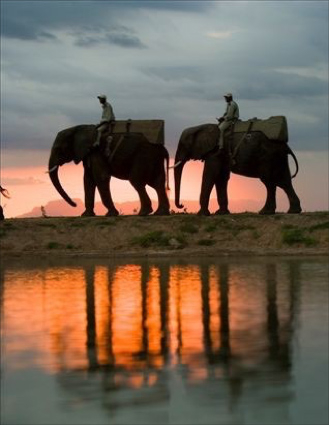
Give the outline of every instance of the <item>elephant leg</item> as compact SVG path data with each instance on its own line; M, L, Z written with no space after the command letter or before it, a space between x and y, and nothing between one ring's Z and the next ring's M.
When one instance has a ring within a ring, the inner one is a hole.
M230 212L228 208L228 196L227 189L229 178L229 171L224 175L219 177L216 182L215 184L219 209L214 213L217 215L226 214L230 214Z
M140 216L144 216L148 215L153 212L152 205L151 201L147 193L144 185L131 182L132 186L135 188L138 193L140 200L141 206L140 210L138 214Z
M158 198L158 207L156 211L155 210L154 215L169 215L170 213L170 205L169 201L165 187L165 176L160 176L162 177L158 178L156 183L154 184L150 184L150 186L154 188L157 194Z
M217 160L215 165L214 160L206 160L205 162L202 179L202 183L200 197L200 209L197 214L200 215L210 216L209 205L210 195L213 188L215 182L214 175L214 171L215 167L218 167Z
M259 212L259 214L264 214L262 215L269 214L275 214L276 206L276 185L272 183L266 183L264 182L265 185L267 190L267 196L266 201L264 206Z
M111 196L110 187L110 177L109 179L103 180L97 183L97 187L103 204L108 210L107 214L105 215L109 217L112 216L118 216L119 214L118 210L116 209Z
M289 201L289 208L288 213L292 214L296 214L301 213L302 209L301 210L300 200L295 191L292 184L291 179L288 180L288 181L284 183L280 183L279 186L283 189L287 196Z
M96 185L92 176L90 170L85 167L84 172L84 182L85 204L85 210L82 214L82 216L95 216L94 210L95 196Z
M158 207L156 211L155 210L154 215L169 215L170 213L170 205L168 197L166 191L164 187L163 187L156 189L156 190L158 198Z

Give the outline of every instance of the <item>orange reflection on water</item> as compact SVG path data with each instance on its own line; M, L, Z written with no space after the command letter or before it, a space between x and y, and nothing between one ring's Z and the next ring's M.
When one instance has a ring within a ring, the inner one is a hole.
M148 330L148 352L151 354L157 354L160 352L161 346L160 342L161 338L161 330L160 307L160 271L155 267L150 268L150 279L148 283L147 296L147 313L146 326ZM153 365L155 361L158 366L162 366L162 360L158 355L153 361Z
M209 273L209 280L210 290L209 294L210 308L210 336L213 350L217 352L220 347L219 331L220 327L220 297L218 285L218 278L219 280L218 271L212 266Z
M112 329L113 337L112 344L116 359L116 363L123 364L132 366L132 361L131 356L140 352L142 348L142 307L141 284L142 272L140 266L134 265L129 265L118 268L113 279L112 288L112 300L113 304L112 309Z
M3 309L4 333L8 335L4 350L12 354L15 360L15 367L40 366L52 371L57 368L56 363L63 365L68 364L75 367L85 364L85 352L84 347L86 338L85 325L85 299L83 279L83 270L77 269L61 269L60 271L49 269L45 271L21 271L5 274L5 287L3 301Z
M97 267L94 274L95 296L95 312L96 334L97 354L99 364L103 365L108 363L112 356L111 348L112 330L112 311L111 294L109 286L109 277L112 271L105 267Z
M201 289L200 272L198 266L188 266L184 267L173 267L170 275L172 286L177 285L177 291L176 295L180 301L179 306L179 317L177 317L181 324L181 345L182 355L185 356L190 352L203 350L202 343L202 317L201 294Z
M49 268L43 271L25 270L5 273L3 295L4 353L12 356L11 367L40 366L51 372L59 370L92 368L113 365L122 372L114 377L117 384L121 380L133 387L157 382L157 371L169 360L172 365L180 363L188 367L188 378L191 382L207 379L209 359L218 355L243 359L244 363L260 362L289 335L289 304L278 291L284 291L284 285L277 285L276 267L269 265L254 273L246 265L237 267L231 266L167 265L129 264L112 267L96 266L69 268ZM280 335L282 328L287 333ZM122 371L130 371L126 376Z

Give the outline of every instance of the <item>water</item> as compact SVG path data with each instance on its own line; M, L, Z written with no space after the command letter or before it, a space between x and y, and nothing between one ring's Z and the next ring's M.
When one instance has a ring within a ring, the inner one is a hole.
M328 260L324 258L251 258L205 259L201 261L157 259L125 262L100 260L35 262L13 261L2 265L1 286L1 373L1 424L8 424L233 424L292 424L305 425L328 424Z

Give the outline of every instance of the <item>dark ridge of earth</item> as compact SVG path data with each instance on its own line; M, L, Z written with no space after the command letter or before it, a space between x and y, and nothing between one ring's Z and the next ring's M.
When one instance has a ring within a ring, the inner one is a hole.
M95 257L118 258L165 256L171 257L192 256L255 255L327 255L329 251L329 211L296 214L278 214L265 216L254 213L241 213L219 216L200 217L194 214L175 214L163 217L157 216L140 217L135 215L113 217L75 217L19 218L6 219L0 223L0 250L2 258L11 257L39 256L46 257Z

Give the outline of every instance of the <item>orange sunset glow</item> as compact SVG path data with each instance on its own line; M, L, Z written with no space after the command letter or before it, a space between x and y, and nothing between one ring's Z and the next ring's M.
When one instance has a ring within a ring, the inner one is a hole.
M1 173L2 185L7 188L11 196L10 200L2 197L1 204L4 208L5 216L9 218L28 213L35 208L34 216L41 216L40 206L46 206L50 202L56 202L61 199L46 173L48 156L45 152L35 152L39 163L45 164L31 167L25 165L2 168ZM300 171L295 182L297 192L301 193L303 206L306 211L328 210L328 194L324 186L315 190L319 176L328 176L328 163L326 158L319 154L304 153L299 155ZM265 201L266 191L262 183L257 179L245 178L232 173L228 187L231 212L258 211ZM181 200L189 200L194 201L194 207L187 212L196 212L198 208L198 203L202 177L203 163L198 161L190 161L185 165L181 185ZM60 179L65 189L71 198L84 200L83 179L83 166L70 163L61 167L59 171ZM139 208L138 195L129 182L112 178L111 183L112 196L115 203L134 202L130 214ZM72 208L63 201L51 215L80 215L82 211ZM282 191L278 188L277 195L278 210L285 211L288 207L288 202ZM174 185L173 170L169 170L169 180L171 189L168 193L172 210L177 210L174 205ZM153 209L157 204L156 192L152 188L147 187L148 194L153 201ZM10 166L16 152L7 153L2 154L4 164L7 160ZM219 207L215 201L216 194L214 189L211 196L214 200L209 209L213 212ZM103 215L107 210L99 203L98 214ZM96 190L96 202L100 203L100 197ZM170 158L170 165L174 164L174 159ZM25 158L31 160L31 154ZM314 171L315 163L317 163L316 170Z
M118 372L117 381L123 380L134 388L144 383L140 369L147 364L155 372L147 377L150 385L156 381L155 371L162 367L165 357L170 354L172 364L181 363L190 368L189 379L195 381L205 379L207 357L206 346L214 353L225 352L249 364L266 358L269 343L264 333L273 307L273 317L279 319L283 332L290 318L288 309L276 306L277 287L275 266L268 266L264 271L264 281L249 279L244 282L243 269L239 271L224 265L219 267L179 266L150 266L134 264L113 267L95 266L71 268L49 268L43 271L25 270L5 273L2 306L6 331L16 336L5 340L4 353L11 353L14 360L11 367L17 369L28 366L36 366L53 373L63 370L78 370L115 364L119 369L133 372L129 379ZM38 337L42 332L46 335L43 341ZM19 352L27 354L16 358ZM283 334L280 343L285 343ZM289 305L289 299L283 305Z

